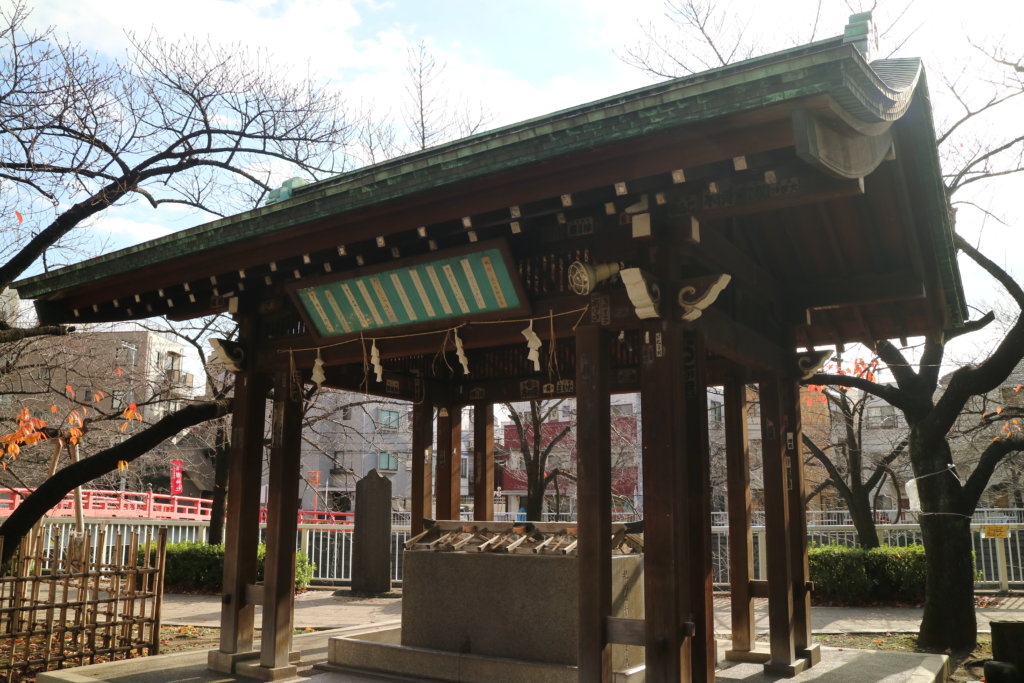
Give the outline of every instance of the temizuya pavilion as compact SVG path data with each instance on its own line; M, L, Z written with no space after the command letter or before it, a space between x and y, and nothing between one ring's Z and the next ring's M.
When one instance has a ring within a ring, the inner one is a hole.
M321 359L327 385L413 402L413 518L459 519L458 408L475 406L475 517L490 520L493 507L493 403L574 395L578 413L578 681L610 681L611 643L643 644L649 681L710 681L714 673L706 386L725 385L733 622L731 658L761 659L768 671L790 676L818 660L810 635L798 382L823 359L818 347L934 333L960 325L965 314L922 64L916 59L867 60L868 33L855 15L846 35L631 92L420 152L317 183L281 188L272 204L17 283L22 298L34 298L43 323L82 323L166 316L175 320L229 311L240 323L240 355L233 423L221 646L210 656L211 667L228 671L253 651L254 603L262 602L264 638L252 673L268 679L288 675L299 462L301 387ZM610 393L640 391L642 398L645 617L631 620L611 616ZM759 384L768 581L753 581L744 388ZM263 587L254 586L265 401L273 387L267 574ZM754 651L752 599L769 598L770 651Z

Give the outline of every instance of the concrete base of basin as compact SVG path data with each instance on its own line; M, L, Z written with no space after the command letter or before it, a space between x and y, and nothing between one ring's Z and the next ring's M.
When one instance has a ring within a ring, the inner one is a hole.
M579 569L577 556L553 555L410 551L404 555L402 626L402 644L408 647L513 660L525 660L572 666L577 664L577 635L579 631ZM630 619L643 619L643 558L637 554L612 557L612 616ZM642 646L617 644L612 646L612 669L626 670L645 661Z
M577 666L443 651L402 645L400 628L391 628L332 638L328 646L328 665L319 667L330 670L369 672L423 679L477 683L491 683L497 680L510 683L576 683L578 679ZM644 666L640 665L623 671L616 671L613 680L617 683L638 683L644 680Z

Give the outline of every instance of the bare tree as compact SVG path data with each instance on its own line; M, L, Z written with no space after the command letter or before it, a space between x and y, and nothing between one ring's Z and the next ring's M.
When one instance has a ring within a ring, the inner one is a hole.
M916 368L896 344L886 340L875 340L876 353L896 381L892 386L852 375L820 374L810 379L811 384L855 388L884 400L902 412L909 431L906 448L921 495L921 523L928 560L928 591L919 642L922 646L970 650L977 641L973 598L974 570L969 519L998 464L1010 453L1024 449L1024 440L1016 433L1007 433L991 442L979 457L977 465L965 482L955 475L953 455L946 437L970 400L998 388L1024 356L1024 292L1011 276L961 236L955 237L958 249L1002 286L1017 306L1016 321L1007 329L1000 343L980 364L958 368L943 387L939 381L948 342L991 323L991 313L958 329L945 330L927 338ZM998 117L1017 101L1024 88L1021 77L1024 58L1002 50L986 50L990 57L986 73L942 78L961 111L944 122L946 128L937 137L951 210L968 207L988 211L963 191L976 184L1024 172L1024 139L1018 128L998 125ZM712 5L701 0L668 0L667 16L684 45L661 41L656 33L647 34L652 44L627 52L627 60L655 76L677 76L724 64L766 47L751 40L746 22L726 5ZM967 84L989 88L988 96L966 93ZM907 4L890 22L882 21L893 28L905 14ZM812 33L816 32L822 4L814 14ZM875 4L858 10L875 10Z
M221 216L254 207L270 191L273 180L283 171L313 178L344 168L345 152L353 133L340 97L309 78L293 81L279 77L265 54L253 53L241 46L220 46L192 41L169 42L154 34L144 37L131 36L131 49L123 60L105 61L77 46L57 40L52 30L34 33L24 28L29 9L23 1L0 10L0 179L11 217L17 209L23 220L8 226L14 246L0 267L0 288L7 286L73 230L118 203L141 199L151 205L182 204Z
M176 203L222 216L258 205L277 181L294 174L314 178L345 169L353 129L340 96L309 77L293 80L279 75L265 54L253 53L241 46L221 46L193 41L169 42L154 34L144 37L130 36L131 46L124 59L109 61L56 37L52 30L27 30L28 5L20 0L0 8L0 204L4 217L0 256L0 291L30 268L58 266L68 257L59 250L85 234L74 229L88 226L106 210L140 199L153 207ZM104 449L49 478L0 528L8 558L27 529L68 491L137 458L157 444L202 421L227 413L231 401L222 396L189 405L158 420L122 443ZM67 327L18 325L5 317L0 323L0 341L4 358L20 357L24 347L6 344L72 331Z
M492 118L481 106L474 108L454 95L445 82L444 75L446 64L438 62L425 42L421 41L408 50L406 72L407 76L405 106L406 127L410 136L413 149L422 150L445 141L474 134L480 131ZM377 136L383 140L387 140L387 129Z
M510 403L503 404L516 429L519 442L519 451L524 463L527 485L526 517L530 520L541 520L543 512L545 492L548 486L558 477L559 469L549 469L549 460L553 451L572 431L572 422L555 422L553 418L565 400L549 401L530 400L525 410L519 411Z
M887 480L898 486L894 463L906 454L907 438L894 414L890 419L891 425L866 419L870 394L849 390L846 386L832 387L821 386L819 395L826 402L829 428L825 434L812 434L805 424L803 443L809 454L808 461L822 466L828 475L822 484L834 488L845 503L856 531L860 547L871 548L880 546L876 525L876 501ZM882 444L883 453L874 453L868 435L896 435ZM874 381L875 360L854 370L853 374Z

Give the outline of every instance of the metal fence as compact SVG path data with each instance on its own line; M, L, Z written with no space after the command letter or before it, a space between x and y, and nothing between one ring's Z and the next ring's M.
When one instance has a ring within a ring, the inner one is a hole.
M1024 590L1024 520L1020 519L1023 511L1004 510L975 516L972 537L978 576L976 583L977 589ZM351 581L353 524L299 524L295 547L304 551L316 567L313 578L314 584L329 585ZM153 527L167 527L169 543L188 541L202 542L206 540L208 523L204 521L168 520L110 520L88 519L85 527L92 532L103 528L108 539L137 532L142 536ZM842 518L838 513L827 524L808 524L808 541L824 545L857 545L857 534L851 523L841 524ZM724 519L712 518L713 581L717 588L726 588L729 582L728 567L729 538ZM882 545L904 546L922 542L919 525L909 524L879 524L877 528ZM405 525L394 525L391 538L392 578L396 584L401 584L403 545L409 536L408 519L405 515ZM47 549L66 547L73 525L70 520L57 518L44 522L44 541ZM764 579L767 551L763 526L755 525L753 530L755 579ZM983 527L993 524L1006 526L1007 538L984 538Z

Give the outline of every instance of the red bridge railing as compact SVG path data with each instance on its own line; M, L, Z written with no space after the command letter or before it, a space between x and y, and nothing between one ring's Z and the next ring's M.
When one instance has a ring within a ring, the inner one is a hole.
M141 518L187 520L210 520L212 502L210 499L150 492L140 492L82 489L83 516L94 518ZM298 519L299 524L322 523L341 524L353 522L354 513L348 513L312 510L299 510ZM30 489L0 489L0 517L7 517L19 506L30 493ZM74 495L70 493L47 513L47 517L71 517L75 516ZM267 511L264 507L260 512L260 522L266 522Z

